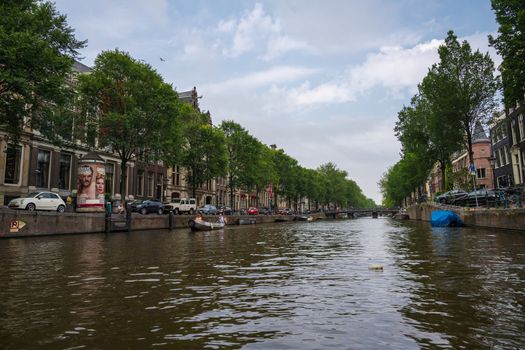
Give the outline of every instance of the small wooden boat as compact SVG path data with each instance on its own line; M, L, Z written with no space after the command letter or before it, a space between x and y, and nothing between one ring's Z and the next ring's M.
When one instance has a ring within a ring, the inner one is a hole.
M312 216L304 215L300 215L302 216L297 216L296 219L298 221L313 221L313 217Z
M207 231L223 229L225 225L224 223L217 223L219 222L214 223L205 221L201 221L189 220L188 225L192 231Z

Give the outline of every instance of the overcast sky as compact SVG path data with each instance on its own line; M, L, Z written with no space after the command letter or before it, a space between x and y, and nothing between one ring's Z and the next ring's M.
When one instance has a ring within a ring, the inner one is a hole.
M219 125L222 120L235 120L266 145L275 144L305 167L314 168L331 161L358 183L365 195L380 203L381 196L377 183L383 173L399 160L400 146L392 131L399 111L409 101L427 70L437 59L437 49L449 30L454 30L458 37L468 40L473 48L490 53L498 65L501 61L488 46L487 35L498 31L489 0L347 0L337 1L277 0L273 1L195 0L188 1L152 0L58 0L56 5L59 12L66 15L78 39L88 39L88 46L81 51L84 64L91 66L100 51L118 48L150 64L179 92L197 87L201 109L210 111L214 124Z

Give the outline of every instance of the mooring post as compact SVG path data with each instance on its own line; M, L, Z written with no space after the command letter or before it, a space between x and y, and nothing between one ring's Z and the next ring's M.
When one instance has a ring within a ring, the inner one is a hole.
M169 228L171 231L174 227L174 216L173 212L169 212Z
M105 231L106 233L110 233L111 231L111 202L107 202L106 206L105 215Z
M127 231L130 232L131 230L131 210L131 204L128 202L126 202L126 221Z

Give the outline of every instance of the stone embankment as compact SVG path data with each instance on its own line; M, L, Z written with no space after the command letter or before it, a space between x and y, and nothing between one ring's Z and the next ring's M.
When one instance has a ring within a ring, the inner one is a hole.
M433 210L450 210L458 214L466 226L471 226L488 227L502 229L522 230L525 231L525 209L521 208L512 208L508 209L502 208L468 208L435 204L431 203L423 203L408 207L407 212L411 220L416 220L431 221L431 214Z
M106 219L104 213L80 213L32 212L3 209L0 212L0 238L66 234L97 233L106 232ZM158 215L154 214L144 215L133 213L131 219L131 230L181 229L188 228L188 220L195 217L188 215ZM234 215L226 217L229 225L237 225L240 219L256 219L256 224L294 221L296 217L292 215L271 215L245 216ZM325 218L324 213L311 214L314 220ZM204 220L216 221L218 216L205 216Z

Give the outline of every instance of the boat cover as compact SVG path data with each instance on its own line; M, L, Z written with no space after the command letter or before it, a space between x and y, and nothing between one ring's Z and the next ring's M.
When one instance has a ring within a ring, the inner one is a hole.
M431 225L434 227L449 227L462 226L463 224L461 219L455 212L447 210L433 210L431 216Z

